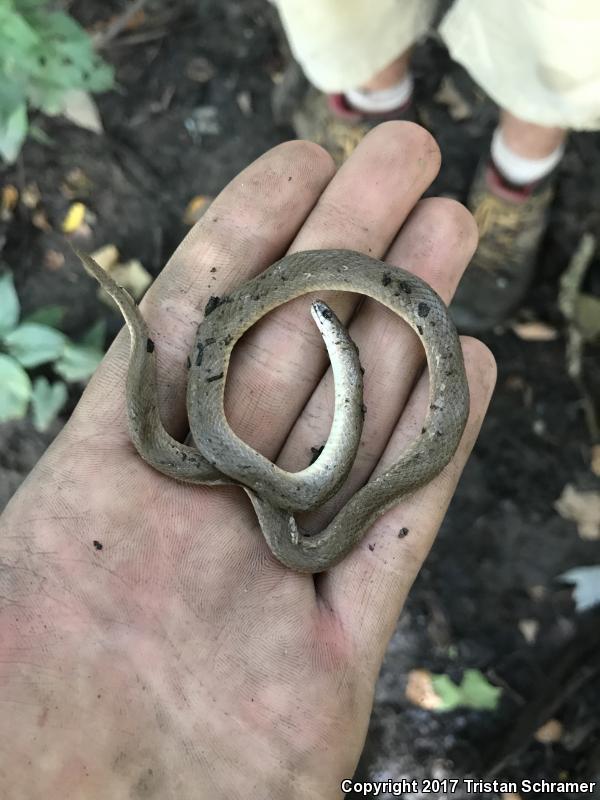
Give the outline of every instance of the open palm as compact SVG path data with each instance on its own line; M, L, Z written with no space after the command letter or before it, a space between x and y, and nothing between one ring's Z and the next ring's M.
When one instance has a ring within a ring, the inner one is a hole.
M462 340L471 393L471 415L457 455L437 479L384 515L343 563L316 577L289 572L270 556L244 492L234 487L207 488L180 484L153 471L135 454L127 433L124 386L129 340L125 331L116 340L67 425L4 512L0 550L0 701L12 712L0 717L0 782L8 797L117 798L338 798L342 779L351 776L363 746L378 669L405 597L431 545L482 420L494 381L493 359L480 342ZM287 251L335 247L358 250L415 272L448 301L476 245L476 228L467 210L451 200L419 199L437 173L440 152L427 132L409 123L385 123L370 133L337 175L324 150L299 141L277 147L251 165L225 189L181 245L141 305L157 348L161 415L171 434L185 438L186 361L205 302L260 272ZM308 296L278 309L246 335L234 352L227 388L227 416L233 428L249 444L287 469L300 469L326 438L332 414L332 383L319 333L311 321ZM361 447L347 487L307 523L319 528L372 473L390 465L419 429L428 400L422 348L407 326L378 304L349 295L323 296L349 328L365 368L366 418Z

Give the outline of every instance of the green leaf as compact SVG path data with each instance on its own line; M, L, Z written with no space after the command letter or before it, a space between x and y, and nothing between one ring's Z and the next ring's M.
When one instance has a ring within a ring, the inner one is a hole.
M107 325L105 319L99 319L84 335L79 342L87 347L90 347L103 352L106 336Z
M31 124L29 127L29 135L31 139L35 141L44 146L51 147L56 147L56 141L43 130L40 126Z
M0 276L0 337L2 337L8 332L14 329L18 321L20 312L20 303L14 285L12 274L10 272L6 272Z
M464 674L462 681L458 686L446 675L432 675L432 685L435 692L443 702L438 711L449 711L459 707L492 711L497 708L502 692L501 688L491 685L479 670L467 669Z
M7 355L0 354L0 422L23 418L26 413L32 390L31 382L26 372L14 359Z
M25 101L13 110L6 113L0 107L0 155L7 163L11 164L16 160L26 136L28 125L28 119Z
M66 308L62 306L54 305L40 307L32 312L23 319L23 323L37 323L54 328L59 328L66 312Z
M44 377L39 377L34 381L31 399L33 420L34 426L38 431L43 432L47 430L54 421L64 406L68 396L68 391L66 385L61 381L57 381L52 384Z
M38 366L42 364L57 360L62 354L68 340L64 334L49 326L33 322L28 322L19 326L4 337L4 344L9 353L24 366L29 368Z
M63 353L59 360L54 364L54 369L62 378L68 382L86 381L93 373L103 358L103 352L95 348L69 342L67 342Z

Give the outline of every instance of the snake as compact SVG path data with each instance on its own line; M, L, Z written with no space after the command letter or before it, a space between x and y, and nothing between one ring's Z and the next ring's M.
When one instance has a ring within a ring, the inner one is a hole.
M177 481L205 485L238 485L248 494L266 543L277 560L292 570L304 573L322 573L341 561L361 540L379 517L439 474L455 454L469 415L469 391L459 337L443 299L423 280L407 270L348 249L295 251L221 297L209 297L187 362L188 374L186 402L190 434L184 443L172 437L163 426L158 405L155 344L135 301L90 255L76 251L86 271L98 282L120 309L130 333L130 349L125 391L129 433L138 455L154 469ZM230 358L236 342L259 320L274 309L301 296L330 290L365 295L390 309L409 325L421 342L427 359L429 390L427 411L420 432L392 466L368 479L341 508L321 532L310 535L296 522L296 513L318 509L344 486L360 446L365 409L363 405L363 371L355 343L332 309L320 299L312 302L311 313L324 341L330 359L334 381L334 414L328 438L316 460L300 472L286 472L240 439L231 428L225 416L224 395Z

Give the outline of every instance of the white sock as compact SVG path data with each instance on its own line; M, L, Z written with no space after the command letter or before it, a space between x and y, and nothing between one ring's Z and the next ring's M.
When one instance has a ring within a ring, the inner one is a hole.
M497 127L493 135L491 147L491 156L496 167L509 182L519 185L524 185L535 182L549 174L559 163L564 153L564 144L562 144L550 155L540 159L533 159L525 158L515 153L507 145L504 139L501 128Z
M352 107L360 111L374 113L384 113L402 107L410 100L413 90L413 76L408 72L404 78L397 84L389 88L371 91L358 89L353 89L345 92L345 97Z

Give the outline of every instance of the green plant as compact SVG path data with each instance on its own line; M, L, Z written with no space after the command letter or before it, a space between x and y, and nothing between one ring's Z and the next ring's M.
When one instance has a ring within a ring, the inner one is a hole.
M446 674L432 675L432 687L440 699L440 704L436 710L441 711L450 711L460 707L481 710L494 711L498 706L502 691L501 688L493 686L480 671L472 669L466 669L460 684L456 684Z
M68 395L66 383L86 381L94 371L102 358L105 335L104 321L97 322L78 343L72 342L58 327L64 310L56 306L41 308L20 322L20 305L11 274L6 271L0 278L0 423L25 417L30 404L34 426L42 432L48 428L64 406ZM62 379L51 382L43 375L35 376L33 381L27 371L46 364L51 364L54 371Z
M73 18L60 11L52 10L48 0L0 0L0 156L10 163L16 159L28 130L28 105L51 115L61 112L67 91L77 89L92 92L104 91L113 85L113 70L94 53L89 36Z

